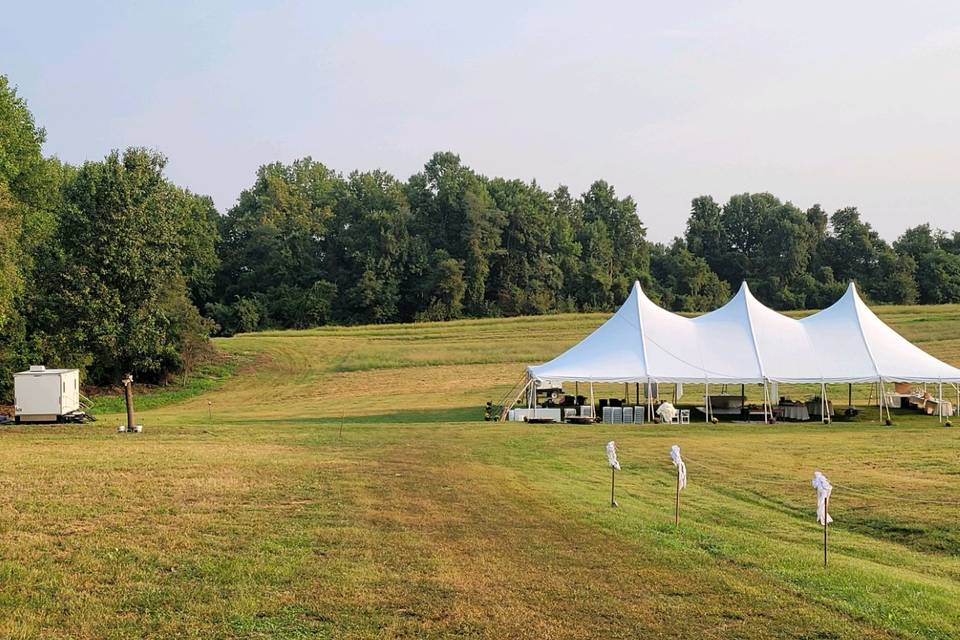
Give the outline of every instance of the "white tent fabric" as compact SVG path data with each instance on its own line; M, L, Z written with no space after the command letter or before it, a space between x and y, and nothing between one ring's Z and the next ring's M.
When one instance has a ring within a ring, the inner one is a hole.
M636 282L627 300L611 318L589 336L550 362L528 368L528 376L539 381L646 382L688 383L823 383L893 381L960 382L960 370L939 360L919 349L886 325L862 302L853 283L833 306L798 321L770 309L755 299L746 284L723 307L695 318L688 318L666 311L651 301Z

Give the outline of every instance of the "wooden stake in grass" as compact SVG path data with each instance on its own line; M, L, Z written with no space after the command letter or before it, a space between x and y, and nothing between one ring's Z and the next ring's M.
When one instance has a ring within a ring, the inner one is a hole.
M680 509L680 484L681 484L679 468L678 469L677 475L676 490L675 513L675 526L679 527Z
M122 380L124 387L124 391L127 416L127 432L135 432L136 427L135 422L133 399L133 389L132 391L133 378L132 374L127 373Z
M828 562L828 519L824 517L823 526L823 555L824 567L826 567ZM829 496L825 500L825 508L828 513L829 501Z
M616 446L614 440L607 443L606 451L609 464L611 468L611 495L610 500L612 508L619 507L615 499L615 472L621 468L616 456Z

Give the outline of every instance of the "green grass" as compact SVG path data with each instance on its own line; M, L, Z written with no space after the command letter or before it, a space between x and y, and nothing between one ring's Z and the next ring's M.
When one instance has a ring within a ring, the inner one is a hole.
M264 333L216 340L230 364L187 380L185 385L136 398L144 434L115 434L122 402L100 403L101 422L83 426L19 426L0 429L0 637L7 638L822 638L960 638L959 431L917 414L897 414L894 427L881 427L875 406L853 421L832 424L581 426L482 423L482 403L503 396L530 362L544 361L580 339L605 317L594 314ZM879 309L897 330L949 361L960 362L960 306ZM830 567L823 569L811 476L819 468L835 483ZM673 526L674 472L667 451L679 443L690 467L679 529ZM624 470L617 477L618 509L611 509L604 445L615 438ZM781 393L797 397L816 392L814 387L781 386ZM622 395L623 385L597 385L597 395ZM830 395L841 405L847 388L835 384ZM865 408L868 387L856 387L856 402ZM702 390L688 385L685 398L693 403Z

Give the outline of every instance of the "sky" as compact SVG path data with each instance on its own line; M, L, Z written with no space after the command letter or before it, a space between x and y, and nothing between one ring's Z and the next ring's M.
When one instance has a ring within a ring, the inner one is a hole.
M960 230L960 5L956 2L561 2L289 2L206 0L202 2L6 2L0 14L0 73L7 75L47 133L45 152L72 163L99 159L113 149L144 145L168 156L167 174L175 183L212 196L221 212L230 208L262 164L310 156L339 171L384 169L403 179L417 172L435 151L451 150L481 174L533 180L550 190L563 183L577 194L601 177L634 199L651 238L663 242L683 232L692 197L707 194L724 201L733 193L768 191L803 208L819 203L829 211L852 205L889 241L919 221Z

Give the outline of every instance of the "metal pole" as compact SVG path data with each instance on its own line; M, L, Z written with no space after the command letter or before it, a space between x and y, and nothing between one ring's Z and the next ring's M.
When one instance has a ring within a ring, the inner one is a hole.
M938 396L938 408L939 422L943 423L943 388L942 381L943 380L939 381Z
M594 398L594 387L592 379L590 382L590 398L591 416L596 423L596 410Z
M705 380L704 399L704 406L705 420L708 424L710 421L709 392L709 382Z

